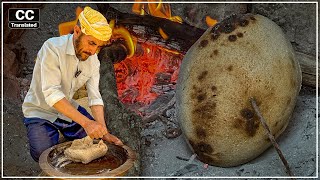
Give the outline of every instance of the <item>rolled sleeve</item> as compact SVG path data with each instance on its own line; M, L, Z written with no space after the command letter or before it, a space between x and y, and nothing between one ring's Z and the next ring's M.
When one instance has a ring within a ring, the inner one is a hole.
M88 80L86 84L87 88L89 103L88 101L89 106L98 105L104 105L101 95L99 91L99 86L100 74L99 70L100 66L100 64L98 64L95 69L94 72L93 76Z
M92 106L96 105L100 105L104 106L103 100L101 99L91 99L91 101L90 99L88 103L90 108L90 106Z
M65 97L65 96L61 91L57 90L58 91L52 92L48 95L45 98L46 103L51 107L56 103Z
M51 47L46 43L45 43L39 53L38 57L41 62L41 78L42 90L45 100L48 105L52 107L57 102L65 97L65 95L61 90L61 75L59 59L58 55L55 52L55 48Z

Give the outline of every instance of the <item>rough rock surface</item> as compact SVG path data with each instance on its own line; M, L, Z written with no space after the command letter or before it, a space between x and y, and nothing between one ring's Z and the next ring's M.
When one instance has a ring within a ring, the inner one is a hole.
M269 18L281 27L284 31L287 37L292 44L296 51L310 55L316 56L316 35L315 31L316 15L316 6L313 4L300 3L296 4L291 3L282 3L266 4L263 3L259 4L254 4L252 7L252 12L260 14Z
M316 8L315 4L299 3L295 4L291 3L287 3L261 4L257 3L252 5L252 12L260 14L269 18L281 27L285 33L287 37L293 46L296 52L297 58L299 60L303 74L303 84L314 87L316 86L316 28Z
M134 150L138 159L134 162L134 167L130 169L127 175L130 176L136 176L142 174L141 165L141 161L140 156L142 151L141 146L141 134L141 118L133 112L131 112L119 101L116 86L116 81L113 68L113 65L111 61L108 61L108 57L104 57L99 55L99 59L101 60L100 73L101 74L100 81L100 86L101 94L102 98L105 103L104 107L106 118L108 130L122 140L122 142Z

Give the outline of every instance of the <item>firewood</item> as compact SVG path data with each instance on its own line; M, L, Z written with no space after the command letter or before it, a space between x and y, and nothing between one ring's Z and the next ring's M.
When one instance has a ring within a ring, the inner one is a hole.
M116 25L124 25L129 31L133 35L137 34L137 30L134 30L133 26L137 27L142 26L145 28L143 33L145 33L144 36L138 36L138 38L151 41L156 44L161 44L164 46L170 47L172 49L180 51L181 53L185 53L198 39L204 32L205 30L190 25L186 23L182 23L182 24L166 19L148 15L143 15L145 16L135 14L123 13L113 8L107 4L97 4L98 9L108 20L115 19ZM170 37L166 40L162 39L159 33L159 27ZM159 37L158 42L151 39L155 37Z
M299 61L302 73L302 84L305 85L313 87L316 87L316 58L315 56L307 55L307 54L296 51L296 57L298 60Z
M153 111L149 114L147 114L144 118L143 116L143 120L145 123L154 121L156 119L160 116L159 115L163 114L165 110L170 109L168 108L174 105L176 101L176 97L174 95L171 100L166 104L162 106L161 106L155 110Z

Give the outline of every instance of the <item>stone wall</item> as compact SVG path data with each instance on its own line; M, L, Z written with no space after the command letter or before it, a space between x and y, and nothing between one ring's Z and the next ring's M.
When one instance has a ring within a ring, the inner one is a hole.
M303 85L307 85L309 86L316 87L316 4L312 4L300 3L296 4L280 3L274 4L254 4L252 7L253 14L254 13L260 14L269 18L272 20L282 28L292 45L296 52L296 58L299 60L302 71Z

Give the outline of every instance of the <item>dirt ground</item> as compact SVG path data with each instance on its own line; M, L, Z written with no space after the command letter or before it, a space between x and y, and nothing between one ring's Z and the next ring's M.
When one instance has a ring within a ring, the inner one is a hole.
M206 165L196 159L192 159L192 153L186 144L182 135L173 139L167 139L163 134L165 127L161 121L153 121L142 131L143 140L149 143L145 146L144 153L142 160L142 176L163 177L173 176L186 177L228 177L232 176L241 177L282 177L287 176L285 169L274 148L270 148L263 153L257 158L252 161L240 166L229 168L223 168ZM317 160L316 155L317 146L316 137L318 136L316 119L318 115L316 112L316 89L309 87L302 87L296 105L293 115L287 128L284 132L277 140L283 153L287 160L294 175L301 178L306 177L312 178L318 175L316 166ZM38 163L34 162L29 153L28 141L26 135L26 130L22 122L23 115L21 111L21 101L13 100L3 97L3 175L13 177L37 176L41 173ZM57 7L45 7L42 11L49 12L53 11L56 13L48 13L46 17L42 17L42 25L40 29L36 31L28 31L24 36L20 43L25 46L28 52L28 59L32 60L44 41L49 38L58 35L57 24L61 21L72 19L72 14L64 16L65 6L57 4ZM68 10L73 12L77 4L68 5Z

